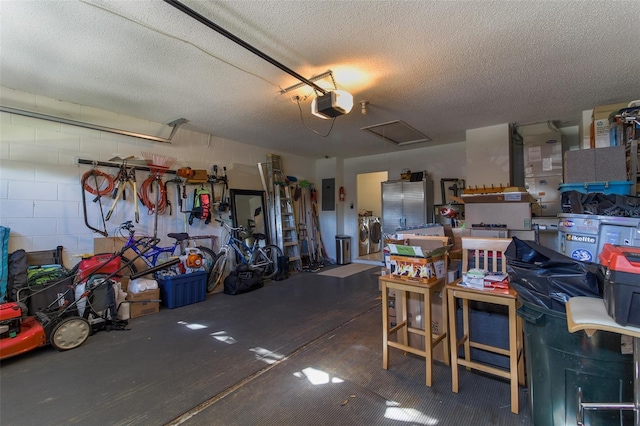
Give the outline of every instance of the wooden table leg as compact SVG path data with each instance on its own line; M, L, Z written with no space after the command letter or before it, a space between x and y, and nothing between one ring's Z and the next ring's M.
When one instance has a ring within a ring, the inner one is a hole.
M425 346L426 380L426 385L431 388L432 382L432 351L433 347L432 330L431 294L431 291L428 289L423 293L424 313Z
M471 362L471 353L470 324L469 326L470 317L469 300L463 297L462 300L462 315L464 347L464 357L467 362ZM471 367L466 366L466 370L471 371Z
M440 331L446 335L442 341L444 358L445 365L450 366L450 341L449 343L450 338L448 326L448 311L447 290L443 287L439 295L442 300L441 304L442 306L442 317L440 318L442 326Z
M511 398L511 410L514 414L518 414L519 410L518 403L518 349L517 328L516 307L516 303L514 299L508 303L509 317L509 342L510 364L510 376Z
M382 285L382 311L383 345L383 369L388 369L388 357L389 349L388 345L389 331L389 316L388 293L388 289L385 281L381 281Z
M451 350L451 359L452 381L452 392L458 393L459 381L458 374L457 351L457 336L456 325L455 298L453 290L448 290L447 294L449 321L449 338Z

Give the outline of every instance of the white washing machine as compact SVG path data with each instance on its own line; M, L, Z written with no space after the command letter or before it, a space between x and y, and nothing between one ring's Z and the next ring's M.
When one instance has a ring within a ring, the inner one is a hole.
M376 253L382 251L382 227L381 222L379 217L369 217L369 253Z
M369 222L370 218L365 216L359 217L358 221L359 225L358 224L359 232L359 256L367 255L369 253L370 245L370 237Z

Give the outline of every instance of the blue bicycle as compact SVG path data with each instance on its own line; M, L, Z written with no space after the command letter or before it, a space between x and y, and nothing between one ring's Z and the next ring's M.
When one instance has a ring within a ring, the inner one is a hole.
M172 245L165 247L161 247L157 245L158 239L151 237L135 237L135 228L131 221L126 221L117 227L116 234L128 239L119 253L124 253L130 250L136 254L135 259L140 258L150 268L154 268L174 256L185 254L189 241L193 241L187 233L170 233L166 236L175 240ZM216 260L217 256L215 252L207 247L197 246L197 248L202 255L202 265L208 273L208 281L213 278L210 271ZM121 276L135 276L138 272L137 268L133 262L126 257L121 255L120 257L122 265L127 265L120 273Z
M266 236L257 232L250 235L254 240L251 247L244 243L244 241L234 236L239 232L247 233L246 229L242 227L232 227L219 219L215 219L225 229L227 236L226 243L221 247L214 264L209 273L207 291L209 293L213 292L223 279L230 256L234 256L242 263L246 263L253 269L258 270L263 278L268 279L272 278L278 271L278 257L284 256L282 250L277 246L272 244L268 244L263 247L260 246L260 241L265 240Z

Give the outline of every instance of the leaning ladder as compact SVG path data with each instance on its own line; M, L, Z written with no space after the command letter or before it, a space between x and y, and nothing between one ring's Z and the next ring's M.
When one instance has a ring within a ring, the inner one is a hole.
M276 206L280 205L280 225L279 229L281 237L281 247L284 254L288 257L290 265L298 271L302 270L300 250L296 225L296 220L289 186L285 182L284 184L276 183L279 190L275 191L276 195Z
M297 270L301 270L301 260L294 211L289 187L287 185L286 178L283 172L280 155L268 154L266 163L259 163L258 165L263 187L267 195L267 201L269 213L270 233L272 243L278 245L289 259L289 263Z

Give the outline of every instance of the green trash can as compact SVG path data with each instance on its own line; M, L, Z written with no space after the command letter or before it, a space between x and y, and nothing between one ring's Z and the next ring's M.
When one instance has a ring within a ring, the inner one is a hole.
M556 426L575 425L578 408L578 387L582 388L584 402L629 402L633 400L633 354L621 354L621 336L617 333L598 331L590 338L583 330L572 334L568 331L566 314L545 308L520 299L522 305L517 312L523 319L526 370L532 419L535 426ZM633 411L587 410L585 414L585 426L634 425Z

